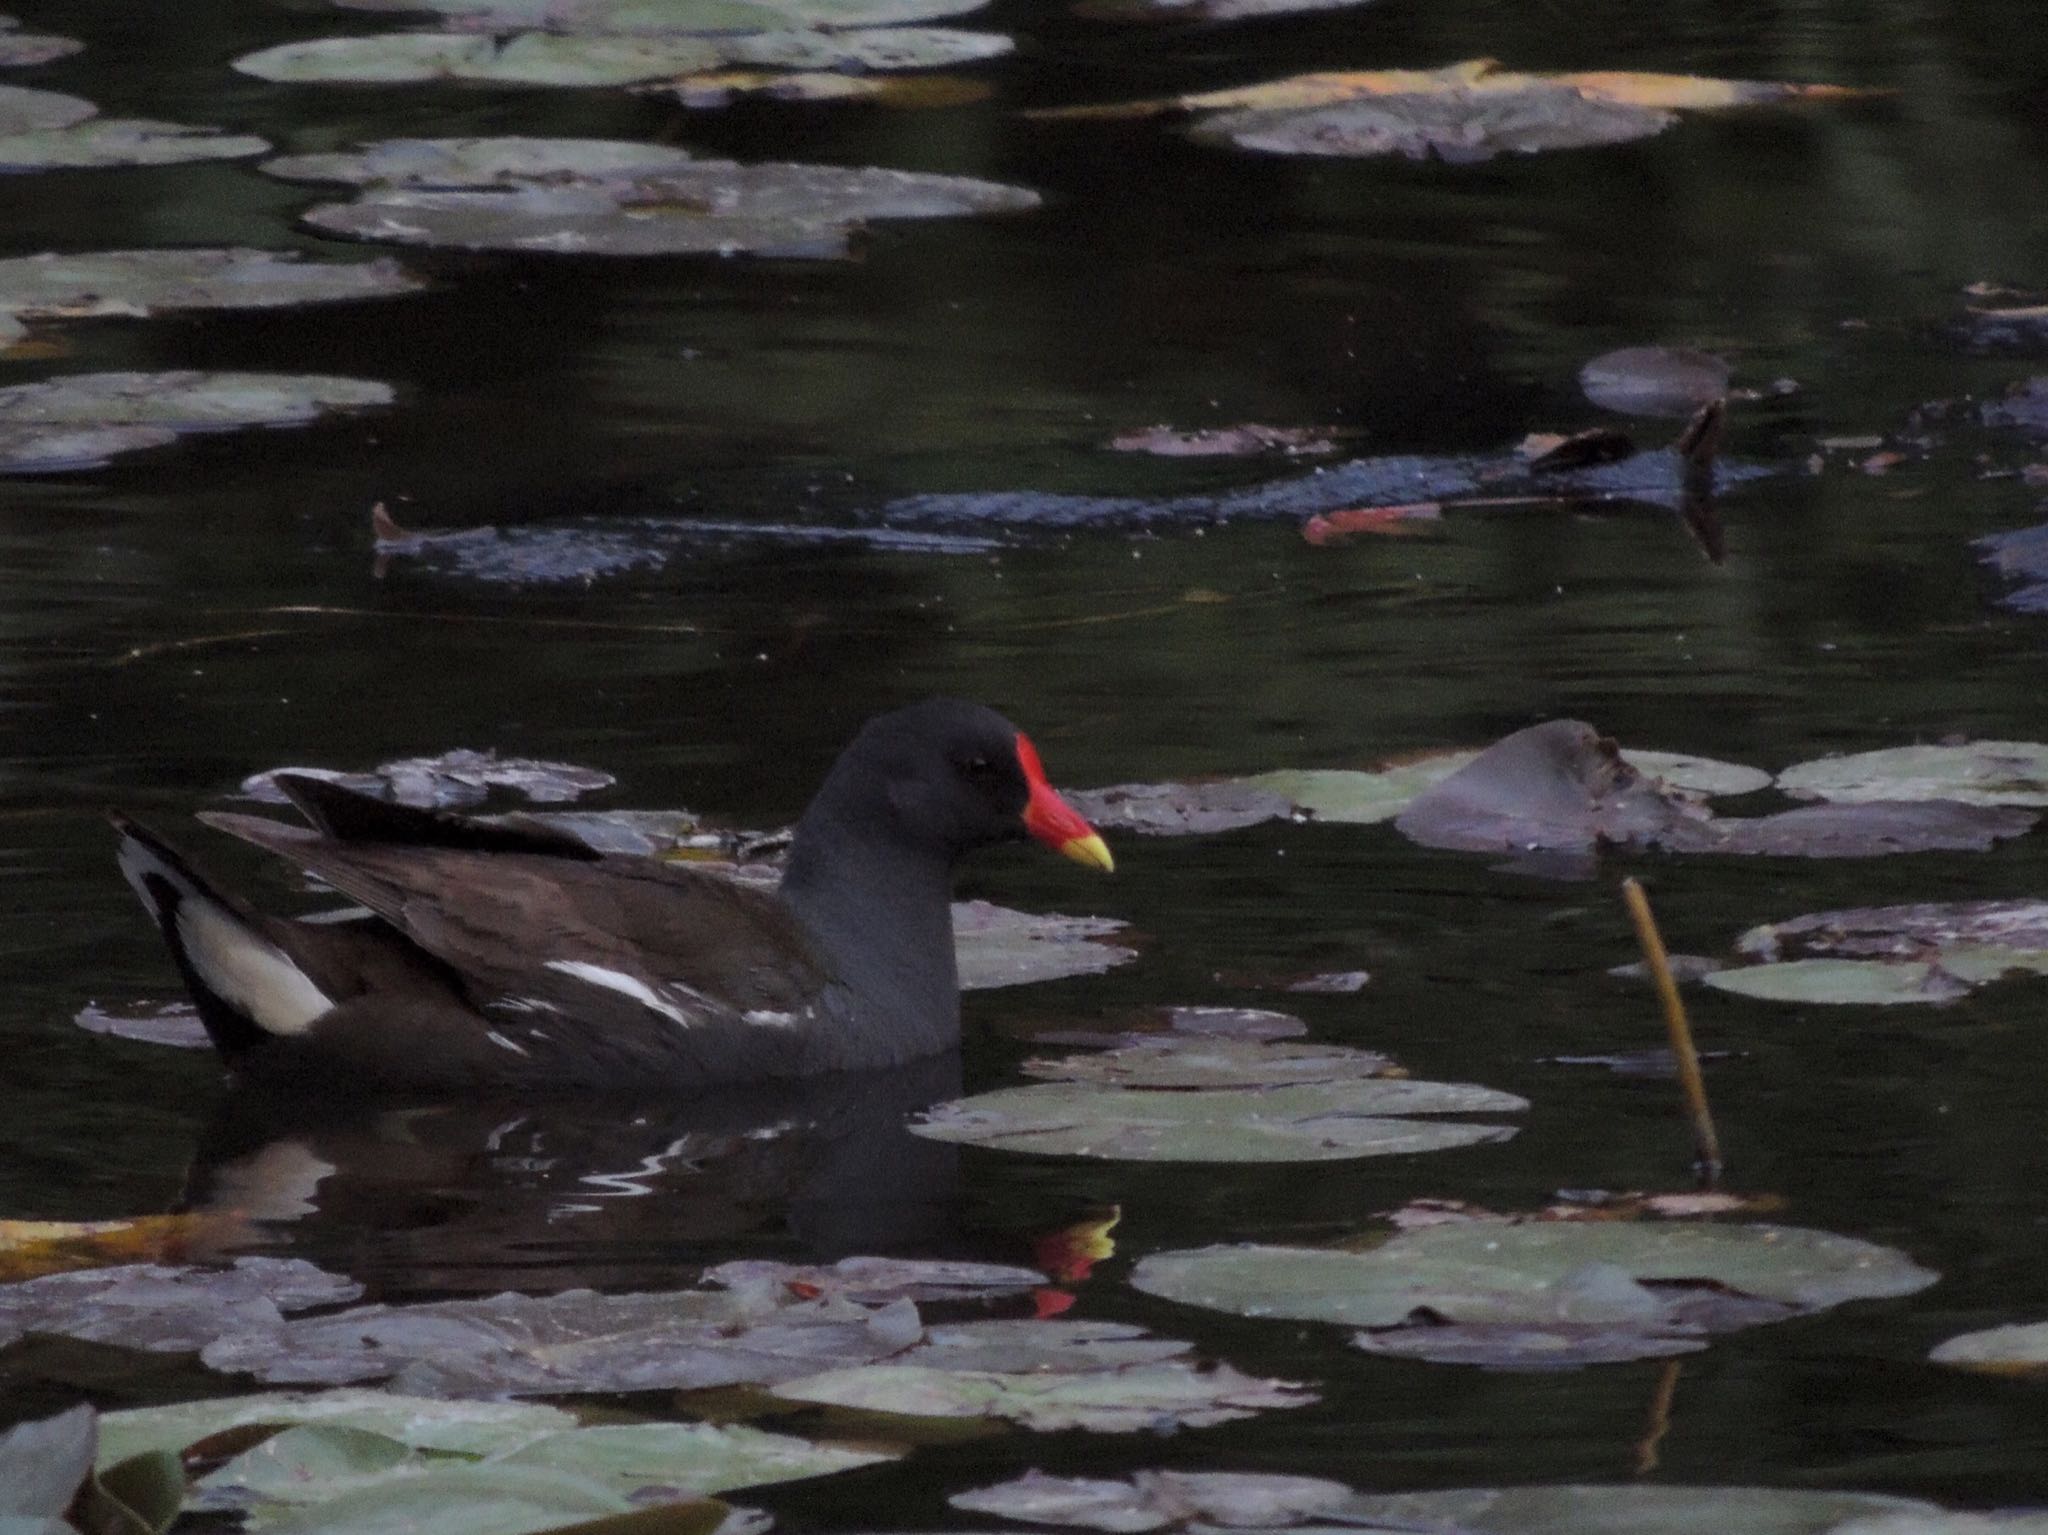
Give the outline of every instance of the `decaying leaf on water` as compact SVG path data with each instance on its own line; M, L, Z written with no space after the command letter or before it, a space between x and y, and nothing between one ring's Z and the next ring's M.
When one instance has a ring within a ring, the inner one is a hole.
M137 1263L203 1262L223 1252L254 1243L257 1234L242 1216L232 1211L197 1211L108 1220L74 1222L0 1218L0 1282L11 1283L51 1274Z
M986 1300L1024 1293L1045 1282L1045 1274L1017 1266L961 1261L852 1256L828 1265L783 1263L767 1259L730 1261L704 1271L704 1280L743 1297L762 1296L772 1300L837 1298L877 1307L903 1298L921 1303L936 1301Z
M20 30L21 24L17 18L0 14L0 67L34 67L77 53L85 46L74 38L26 33Z
M433 757L409 758L388 762L361 774L320 768L290 767L267 770L244 779L239 790L244 797L279 806L290 801L276 781L280 774L311 777L345 787L357 793L419 808L458 809L483 803L495 789L506 789L540 805L564 803L613 785L614 776L602 770L557 761L499 756L496 751L457 748Z
M261 138L223 133L220 129L143 120L101 119L95 104L77 96L0 84L0 172L130 165L159 165L198 160L241 158L265 152L271 146Z
M1387 536L1415 536L1425 531L1422 525L1441 521L1443 505L1436 502L1419 502L1399 505L1339 509L1309 517L1303 524L1302 535L1307 543L1320 546L1339 538L1360 534Z
M1843 87L1616 72L1541 75L1508 70L1491 60L1477 58L1437 69L1314 73L1249 87L1112 105L1057 109L1031 114L1043 118L1125 118L1175 111L1212 114L1196 120L1194 135L1248 149L1291 154L1432 156L1459 163L1484 160L1505 152L1526 153L1620 142L1652 135L1672 125L1679 110L1711 109L1863 94Z
M1422 1116L1516 1113L1528 1107L1525 1099L1479 1086L1372 1075L1390 1064L1379 1056L1345 1049L1219 1041L1202 1045L1149 1043L1037 1066L1037 1073L1067 1079L995 1090L936 1106L909 1127L915 1135L1018 1152L1136 1161L1197 1162L1325 1161L1450 1149L1502 1141L1516 1133L1512 1125Z
M1275 427L1249 423L1230 427L1198 429L1183 429L1161 426L1122 433L1106 444L1111 451L1144 453L1165 457L1243 457L1272 452L1295 456L1320 455L1337 451L1336 430L1329 428Z
M1579 468L1595 464L1619 461L1637 452L1636 443L1624 433L1609 427L1594 427L1570 434L1550 433L1530 433L1516 447L1516 454L1533 470L1541 471Z
M1766 1000L1857 1005L1923 1004L1953 1001L1981 985L2014 973L2048 974L2048 903L2026 900L1930 903L1821 912L1752 928L1737 938L1736 949L1755 963L1717 970L1706 981L1719 989Z
M1732 369L1726 361L1703 351L1659 346L1641 346L1618 349L1596 357L1583 366L1578 379L1587 398L1597 405L1623 414L1658 417L1686 417L1727 396Z
M189 309L254 309L349 301L415 292L425 285L388 258L349 263L306 260L299 252L224 248L54 252L0 260L0 311L37 319L72 319L114 316L138 317Z
M1501 1368L1543 1368L1692 1351L1708 1334L1823 1310L1851 1300L1912 1295L1939 1278L1895 1250L1823 1232L1785 1226L1493 1219L1451 1221L1406 1229L1363 1251L1239 1245L1154 1254L1141 1260L1130 1277L1135 1288L1173 1300L1248 1316L1328 1321L1367 1329L1352 1341L1370 1351Z

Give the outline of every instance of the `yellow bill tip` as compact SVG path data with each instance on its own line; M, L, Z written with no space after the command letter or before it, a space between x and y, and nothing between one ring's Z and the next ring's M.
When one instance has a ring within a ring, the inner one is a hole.
M1079 863L1099 869L1106 873L1114 873L1115 862L1110 850L1100 835L1092 832L1086 836L1073 838L1060 844L1058 850L1062 855Z

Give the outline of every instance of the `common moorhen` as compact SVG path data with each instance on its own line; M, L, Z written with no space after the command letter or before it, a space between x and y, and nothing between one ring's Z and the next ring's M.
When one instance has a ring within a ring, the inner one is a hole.
M1027 835L1105 872L1114 865L1102 838L1050 788L1029 738L990 708L935 699L872 719L841 754L799 822L780 889L754 888L691 866L597 853L566 833L388 804L310 777L278 777L311 828L241 814L205 813L200 820L282 856L369 908L362 920L312 923L266 916L207 880L152 832L117 814L122 872L155 916L217 1049L237 1070L355 1086L508 1086L651 1091L894 1065L955 1047L960 1004L949 907L953 865L970 850Z

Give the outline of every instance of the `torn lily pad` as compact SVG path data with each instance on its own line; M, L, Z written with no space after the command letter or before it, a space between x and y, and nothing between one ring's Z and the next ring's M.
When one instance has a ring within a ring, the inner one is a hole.
M359 1298L363 1287L300 1260L244 1257L225 1270L143 1264L54 1274L0 1287L0 1342L27 1332L51 1333L157 1352L194 1351L224 1332L281 1325L284 1314Z
M954 902L953 925L960 984L963 989L987 989L1104 972L1136 958L1136 950L1104 940L1128 925L1115 919L1027 913L981 901Z
M1113 1087L1075 1080L1001 1089L937 1106L909 1127L912 1133L940 1140L1014 1151L1135 1161L1222 1162L1321 1161L1444 1150L1505 1140L1516 1132L1513 1126L1412 1116L1519 1112L1528 1105L1519 1097L1474 1085L1373 1078L1254 1088L1155 1089Z
M196 309L258 309L355 300L413 292L424 285L389 258L349 263L308 261L300 253L226 248L133 250L43 254L0 261L0 310L31 318L141 317L160 312Z
M1778 775L1778 786L1789 795L1838 802L1945 800L1978 805L2048 806L2048 743L1993 740L1957 745L1915 745L1819 759L1790 766Z
M1475 1346L1486 1345L1485 1362L1498 1367L1553 1367L1575 1349L1598 1345L1579 1359L1640 1357L1668 1353L1704 1334L1812 1312L1856 1299L1897 1297L1917 1292L1939 1278L1892 1249L1823 1232L1771 1225L1526 1221L1495 1218L1419 1226L1365 1251L1233 1245L1151 1255L1135 1266L1130 1282L1145 1293L1241 1315L1326 1321L1368 1329L1359 1346L1425 1358L1472 1358Z
M1935 1363L1988 1373L2034 1375L2048 1372L2048 1321L2026 1324L2013 1324L1957 1335L1937 1345L1927 1356Z
M0 389L0 430L13 426L62 426L74 428L148 427L176 433L226 430L240 427L302 425L331 410L389 405L395 397L390 385L370 380L328 376L224 372L176 371L75 374Z

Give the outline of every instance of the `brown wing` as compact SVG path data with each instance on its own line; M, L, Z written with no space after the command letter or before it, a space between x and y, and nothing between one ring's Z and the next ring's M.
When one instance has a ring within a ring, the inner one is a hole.
M604 1025L612 1019L639 1029L654 1015L684 1028L735 1023L751 1031L798 1024L818 1002L830 978L803 931L774 894L707 871L636 858L607 857L589 862L538 854L335 841L310 831L257 817L218 813L201 817L209 824L278 854L358 900L454 972L478 1008L530 1006Z

